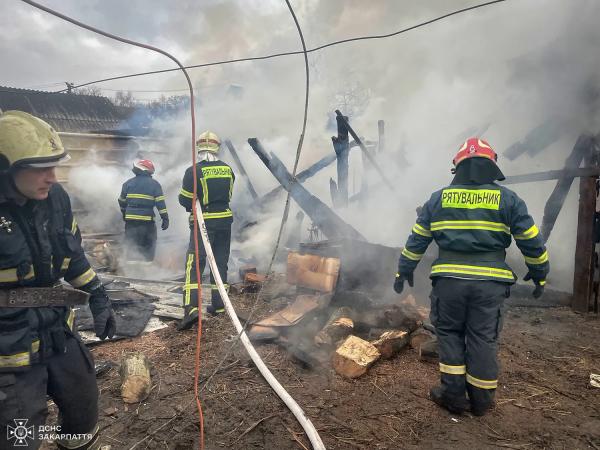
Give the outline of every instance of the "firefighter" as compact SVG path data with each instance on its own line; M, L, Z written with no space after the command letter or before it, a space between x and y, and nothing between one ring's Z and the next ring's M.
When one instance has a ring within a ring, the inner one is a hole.
M160 183L152 178L155 171L155 167L151 160L142 159L134 162L132 170L135 176L124 183L118 201L125 224L125 240L129 260L137 260L141 257L143 261L150 262L154 260L156 248L157 232L154 220L154 208L157 209L162 221L161 226L162 230L166 230L170 224L164 196Z
M524 257L529 271L523 280L532 280L535 285L533 296L538 299L543 293L549 268L548 254L541 236L523 200L510 190L494 182L505 178L497 165L497 155L487 142L476 138L466 140L453 161L455 175L451 185L433 193L430 199L424 204L400 257L394 288L397 293L402 293L405 280L413 287L413 272L433 239L439 246L439 258L432 264L431 321L435 327L439 346L441 385L430 390L430 396L434 402L454 413L461 413L469 409L475 415L483 415L491 407L498 382L497 342L502 326L503 303L510 293L510 286L515 283L516 277L505 261L506 250L511 244L511 234Z
M197 182L197 197L201 205L202 214L221 278L226 283L230 250L231 230L233 215L229 205L232 195L235 176L230 166L217 158L221 143L216 134L206 131L200 135L196 143L199 160L196 165ZM194 254L193 214L190 214L190 239L185 261L185 282L183 295L184 317L179 326L180 330L189 329L198 319L198 285L202 282L196 278ZM179 202L188 212L192 212L193 184L193 168L190 166L185 173L179 197ZM212 304L208 306L207 311L212 315L217 315L224 312L224 306L211 271L211 290ZM206 253L201 241L199 243L200 258L199 263L200 276L204 270L206 263Z
M47 418L47 395L58 405L61 431L65 438L58 441L59 448L78 449L98 448L98 392L92 355L82 343L73 327L73 306L88 302L93 316L96 335L102 339L111 338L115 332L116 324L110 301L102 284L87 260L81 245L81 234L72 213L69 196L56 179L55 167L69 158L56 131L44 121L21 111L8 111L0 115L0 449L12 448L16 444L37 448L42 444L35 433ZM59 285L61 278L77 290Z

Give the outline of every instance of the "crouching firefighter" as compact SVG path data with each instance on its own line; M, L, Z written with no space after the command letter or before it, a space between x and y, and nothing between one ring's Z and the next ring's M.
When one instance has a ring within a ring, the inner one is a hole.
M132 170L135 176L124 183L118 201L125 224L125 242L128 261L137 261L141 259L147 262L152 262L155 256L157 233L154 217L154 208L156 208L162 220L161 227L165 231L169 225L169 218L162 188L159 182L152 178L155 171L155 167L152 161L143 159L134 162Z
M47 395L59 408L60 439L56 442L61 449L90 449L98 447L98 394L93 359L73 328L73 306L88 302L93 315L96 334L102 339L113 336L115 332L115 319L105 290L86 258L81 245L81 235L71 209L69 196L57 181L54 167L69 159L57 133L45 122L24 112L8 111L0 115L0 450L24 445L36 449L41 445L39 431L48 416ZM60 279L67 281L74 289L61 286Z
M233 215L229 205L232 195L235 177L231 167L217 158L221 143L218 136L210 131L206 131L200 135L196 143L199 161L195 168L197 176L197 197L199 202L209 238L221 279L226 283L230 250L231 230ZM198 290L201 280L197 279L195 266L194 245L193 215L190 214L190 239L185 261L185 283L183 292L184 318L179 326L180 330L189 329L198 319L198 309L199 305ZM185 173L181 190L179 194L179 202L188 212L192 212L193 184L193 167L189 167ZM210 314L216 315L224 312L224 307L211 270L210 274L212 303L207 309ZM199 271L201 276L206 264L206 252L200 240L199 245Z
M525 258L529 271L524 279L534 281L533 297L538 298L542 295L549 268L548 255L541 236L523 200L510 190L494 182L505 178L496 163L497 155L487 142L473 137L463 144L453 161L455 175L451 185L435 192L423 207L401 254L394 289L401 294L405 280L413 286L413 272L432 240L438 244L440 257L432 264L431 322L435 327L439 346L441 385L432 389L429 394L434 402L454 413L460 413L468 409L475 415L483 415L491 407L498 382L497 343L502 326L503 302L509 295L509 288L517 279L505 260L505 249L511 245L511 234Z

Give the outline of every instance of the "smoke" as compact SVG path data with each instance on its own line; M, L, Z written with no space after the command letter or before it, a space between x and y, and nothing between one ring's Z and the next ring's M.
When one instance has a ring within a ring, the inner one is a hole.
M396 187L387 190L374 170L364 167L358 150L353 148L350 163L350 192L355 194L368 179L370 197L338 212L373 243L402 246L416 217L415 209L429 198L430 193L451 182L450 161L464 139L480 130L500 155L500 167L508 175L561 168L578 135L585 131L597 132L600 124L598 113L600 29L596 22L600 8L595 0L532 0L525 2L507 2L474 11L389 39L356 42L310 54L311 91L307 133L299 168L304 168L333 150L330 140L333 108L352 113L350 123L361 136L377 141L377 119L386 121L386 149L377 156L380 165ZM259 196L278 185L246 143L248 137L258 137L267 151L273 151L288 167L292 167L302 121L304 75L302 55L226 65L191 71L198 97L197 132L209 129L233 142ZM170 15L152 19L172 34L187 62L218 60L297 49L301 46L291 18L282 2L213 2L194 9L187 3ZM295 5L309 47L353 36L391 32L450 11L448 2L382 1L365 6L364 2L305 0ZM178 242L166 247L182 261L189 232L186 212L176 202L184 170L190 164L189 117L183 113L177 118L155 122L154 128L173 137L145 148L157 163L156 179L163 185L172 222L168 231L159 233L159 242ZM238 173L233 202L237 227L246 219L259 224L244 231L245 241L233 243L233 253L265 267L273 248L283 205L283 195L267 213L259 213ZM570 291L575 243L577 186L575 182L548 244L552 267L549 285ZM117 188L130 174L108 168L96 168L73 183L87 191L107 217L115 217ZM526 153L512 162L502 156L502 152L534 128L553 119L562 125L560 138L534 157ZM539 226L553 182L511 186L526 202ZM304 184L323 201L331 205L328 178L337 179L335 163ZM180 73L160 76L160 89L178 89L184 84ZM519 254L510 253L511 263L518 274L526 273ZM454 1L451 9L469 6L474 2ZM304 219L305 236L310 222ZM232 164L226 152L222 158Z

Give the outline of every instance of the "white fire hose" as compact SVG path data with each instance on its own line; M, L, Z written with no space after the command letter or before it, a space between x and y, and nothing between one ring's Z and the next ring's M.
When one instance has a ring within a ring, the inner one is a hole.
M305 414L303 410L272 374L256 351L241 324L238 318L221 278L209 239L202 213L197 201L194 205L199 226L199 229L209 265L219 292L225 306L226 311L239 335L240 340L254 363L264 378L297 419L307 435L314 450L325 450L325 447L315 427Z

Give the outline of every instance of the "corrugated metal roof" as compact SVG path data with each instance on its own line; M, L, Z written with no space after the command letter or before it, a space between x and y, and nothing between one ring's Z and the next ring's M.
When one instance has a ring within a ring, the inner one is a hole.
M106 97L41 91L13 88L0 86L0 110L18 110L30 113L46 121L59 131L70 132L86 132L116 130L129 127L127 120L131 113L131 108L122 108L115 105Z

